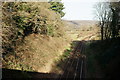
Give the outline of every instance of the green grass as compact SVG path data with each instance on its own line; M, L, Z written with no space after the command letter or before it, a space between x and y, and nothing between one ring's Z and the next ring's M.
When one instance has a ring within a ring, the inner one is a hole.
M72 50L71 49L67 49L64 54L66 56L70 55L69 54Z
M8 61L6 65L7 65L8 69L15 69L25 71L35 71L31 68L33 67L28 66L30 65L19 63L21 62L15 63L17 62Z
M57 69L58 68L64 67L62 66L66 64L65 63L68 59L68 57L72 54L69 54L73 51L73 47L74 48L76 44L75 43L71 43L71 47L66 49L63 53L63 55L61 55L58 61L55 61L57 65Z
M70 55L70 52L73 50L69 49L66 49L63 54L61 58L63 59L67 59Z

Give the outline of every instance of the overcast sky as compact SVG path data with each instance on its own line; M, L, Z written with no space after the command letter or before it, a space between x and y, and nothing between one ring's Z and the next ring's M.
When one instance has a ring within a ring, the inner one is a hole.
M65 9L63 10L66 14L65 15L62 19L71 20L93 20L94 18L94 8L93 7L97 0L62 0L62 1L64 4Z

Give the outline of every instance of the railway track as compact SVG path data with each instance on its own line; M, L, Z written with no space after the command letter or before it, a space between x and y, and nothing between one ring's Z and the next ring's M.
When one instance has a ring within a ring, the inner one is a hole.
M84 46L85 41L84 40L90 40L89 39L94 35L91 35L84 38L85 39L83 40L78 42L77 45L70 56L68 60L68 62L67 60L64 67L64 71L63 74L61 74L57 80L64 80L62 79L67 80L71 79L74 80L84 80L86 77L86 63L85 59L86 61L86 56L83 54L85 50L85 44Z
M84 72L83 68L84 60L83 62L83 57L81 55L82 51L83 53L84 48L83 41L79 41L78 44L72 53L73 54L69 57L68 61L66 61L65 65L66 63L63 74L61 75L60 76L58 80L64 80L62 79L67 80L70 78L72 78L74 80L78 80L76 79L82 80L83 76L84 75L80 75L83 74L83 70Z

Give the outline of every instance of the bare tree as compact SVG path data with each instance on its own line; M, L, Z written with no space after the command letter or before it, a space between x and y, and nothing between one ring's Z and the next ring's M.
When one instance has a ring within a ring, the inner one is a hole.
M96 14L95 12L96 16L100 22L99 24L101 28L101 40L105 39L104 38L104 31L105 23L108 22L108 16L109 18L108 14L110 14L109 11L109 3L105 2L100 2L95 5L95 8L96 12L95 10Z
M95 5L95 8L96 12L95 10L96 14L95 12L97 18L99 21L100 22L99 25L101 28L101 40L112 38L118 37L120 32L120 25L118 25L120 20L120 14L119 16L120 12L120 5L119 7L120 3L120 2L100 2Z

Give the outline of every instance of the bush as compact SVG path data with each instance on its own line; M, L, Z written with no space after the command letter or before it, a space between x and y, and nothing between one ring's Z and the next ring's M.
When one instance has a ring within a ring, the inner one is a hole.
M64 7L63 3L59 2L50 2L51 6L50 9L51 9L56 12L60 14L62 18L65 14L62 10L64 9Z
M28 36L28 35L33 33L38 34L44 34L50 36L60 35L61 37L62 30L60 30L61 24L59 19L60 19L56 13L55 15L54 12L48 9L48 8L52 7L47 3L34 3L34 6L33 3L21 2L3 2L2 5L2 12L3 14L2 19L3 33L2 37L3 39L3 46L2 46L4 50L3 49L3 53L14 53L15 46L19 46L18 45L19 42L21 45L21 41L25 40L24 39L24 37ZM53 15L54 13L54 18L55 19L51 20L53 16L47 15L52 13Z

